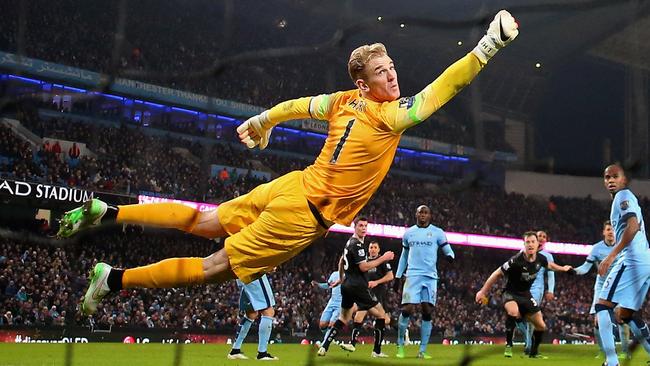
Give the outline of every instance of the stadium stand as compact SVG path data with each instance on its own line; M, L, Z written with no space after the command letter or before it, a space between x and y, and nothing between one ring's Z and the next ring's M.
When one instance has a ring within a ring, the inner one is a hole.
M0 239L0 314L4 315L1 325L35 327L73 325L88 325L88 320L77 315L77 305L85 288L87 271L95 264L93 259L108 260L120 266L139 265L174 256L204 256L218 247L215 242L167 232L149 232L146 236L134 227L125 231L113 230L84 238L82 245L77 244L72 248L57 248L22 240ZM108 298L92 321L95 327L197 328L230 333L237 324L238 289L233 282L224 285L165 290L122 290L118 296ZM511 251L463 247L456 247L457 260L454 264L440 263L441 277L438 304L434 318L434 335L451 338L504 333L502 310L495 294L487 307L481 307L472 301L474 294L491 271L515 253ZM317 244L270 275L276 294L276 330L286 335L309 331L315 337L319 337L318 318L329 297L310 285L311 279L320 280L335 267L336 257L324 255L324 251L342 247L347 237L335 235ZM555 301L545 304L544 311L549 327L554 334L589 333L592 322L589 312L593 280L590 276L569 278L558 275ZM388 307L395 319L399 314L399 282L395 281L388 291ZM557 262L579 264L581 257L560 256ZM399 242L383 242L384 249L398 250ZM478 267L470 265L478 260L485 265Z

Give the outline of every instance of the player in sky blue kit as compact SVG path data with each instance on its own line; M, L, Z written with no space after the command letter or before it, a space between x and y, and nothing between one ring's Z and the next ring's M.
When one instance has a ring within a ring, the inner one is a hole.
M531 287L530 291L533 298L541 309L542 300L550 301L554 299L555 277L555 273L544 268L541 268L536 278ZM529 354L532 343L532 336L534 328L530 322L518 322L517 326L524 335L525 341L525 354ZM544 246L548 240L548 236L546 232L540 229L537 233L539 244L539 254L545 256L548 262L555 262L552 254L544 249ZM548 289L545 293L545 285L548 285Z
M426 353L426 348L431 334L433 309L436 303L438 278L437 267L438 251L442 250L445 257L451 261L455 256L443 230L431 224L431 212L428 206L422 205L416 209L416 218L417 224L408 229L403 235L403 247L398 266L396 277L401 278L407 272L402 295L402 310L398 322L398 345L396 358L405 358L404 343L405 334L411 315L415 309L415 305L419 304L422 312L421 342L417 358L431 359Z
M338 271L334 271L330 275L326 283L318 283L312 280L312 284L322 289L331 289L331 296L320 318L319 325L320 328L324 333L328 327L333 327L340 314L341 306L341 299L342 299L340 283L340 275Z
M610 221L608 220L603 223L603 240L594 244L590 253L583 264L575 269L577 275L584 275L588 273L595 264L596 268L611 252L615 243L615 237L613 228ZM590 312L590 314L596 315L595 306L598 299L599 294L604 284L606 276L597 275L594 287L594 296ZM628 346L628 335L623 325L618 326L623 353L618 358L630 357ZM602 353L604 353L596 317L594 317L595 324L594 333L597 343Z
M236 281L241 290L240 297L240 311L245 312L245 316L241 320L238 331L237 337L229 354L227 359L249 359L241 351L241 346L245 339L252 324L260 313L262 315L259 323L258 342L258 351L257 360L279 360L267 352L267 348L271 334L275 312L274 314L274 308L275 302L273 292L270 283L266 274L249 284L245 284L239 280Z
M627 186L628 179L623 168L619 164L608 165L604 172L604 183L606 188L611 194L613 198L610 215L610 220L615 232L616 245L603 261L599 264L598 275L606 276L604 284L599 294L599 299L595 307L603 348L606 354L606 362L602 365L611 366L619 365L614 343L612 315L616 307L616 321L628 324L637 341L650 353L650 331L645 323L636 313L644 302L650 283L650 255L649 246L646 236L643 217L636 197Z

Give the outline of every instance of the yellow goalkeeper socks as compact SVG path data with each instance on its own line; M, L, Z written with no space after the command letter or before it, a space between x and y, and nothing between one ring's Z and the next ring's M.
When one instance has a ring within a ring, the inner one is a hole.
M201 284L205 282L205 276L203 270L202 258L191 257L187 258L171 258L149 265L125 270L122 279L122 288L164 288L183 287L197 284Z
M156 226L168 228L173 228L189 232L194 228L199 215L199 211L179 203L153 203L149 204L139 204L118 206L119 211L117 212L116 222Z

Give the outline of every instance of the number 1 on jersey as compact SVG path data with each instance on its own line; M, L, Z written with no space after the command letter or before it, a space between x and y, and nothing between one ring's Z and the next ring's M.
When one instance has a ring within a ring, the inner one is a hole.
M336 164L337 161L339 157L341 151L350 133L352 127L355 121L355 119L351 119L348 123L344 132L336 147L334 152L330 161L331 164Z

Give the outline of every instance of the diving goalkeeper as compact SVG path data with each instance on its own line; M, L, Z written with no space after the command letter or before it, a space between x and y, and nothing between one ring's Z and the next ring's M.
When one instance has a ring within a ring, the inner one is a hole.
M383 44L364 45L352 51L348 64L348 71L356 89L285 101L247 120L237 128L241 141L251 148L266 149L273 126L288 120L309 118L329 121L328 135L322 150L314 163L302 171L294 171L255 188L247 194L223 203L215 211L201 212L181 204L165 203L126 205L113 207L95 198L82 206L63 215L58 237L68 237L87 227L109 222L129 223L179 229L206 238L226 237L224 248L205 258L171 258L146 266L128 269L118 269L99 262L91 272L90 284L81 305L82 313L93 314L103 296L124 288L169 288L208 283L220 283L237 277L246 284L293 257L326 232L333 223L349 225L375 192L389 170L403 131L425 120L468 84L497 52L518 37L518 25L508 11L500 10L490 24L486 34L472 51L450 66L435 80L414 96L401 98L396 69Z

